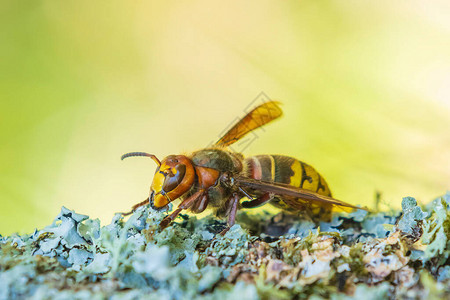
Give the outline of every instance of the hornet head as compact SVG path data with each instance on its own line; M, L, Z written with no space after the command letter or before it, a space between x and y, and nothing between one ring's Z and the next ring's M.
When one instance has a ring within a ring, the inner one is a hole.
M188 191L194 183L195 177L195 170L191 161L189 158L183 155L172 155L168 156L161 161L154 155L143 152L133 152L122 155L122 159L133 156L146 156L151 158L156 162L158 166L156 170L150 190L150 197L149 197L152 208L157 209L161 209L167 206L169 203L178 198Z

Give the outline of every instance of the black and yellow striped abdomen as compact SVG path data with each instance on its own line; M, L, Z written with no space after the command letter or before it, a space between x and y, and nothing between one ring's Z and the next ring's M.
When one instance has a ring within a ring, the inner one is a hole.
M245 159L246 175L254 179L266 181L270 181L287 184L315 192L319 194L331 197L331 192L324 178L311 166L301 161L291 157L280 155L257 155ZM288 209L288 205L281 200L283 199L275 199L270 203L280 208Z
M280 155L257 155L245 159L245 163L248 168L248 176L255 179L267 181L271 181L288 184L315 192L322 195L331 196L330 190L324 178L311 166L303 162L291 157Z

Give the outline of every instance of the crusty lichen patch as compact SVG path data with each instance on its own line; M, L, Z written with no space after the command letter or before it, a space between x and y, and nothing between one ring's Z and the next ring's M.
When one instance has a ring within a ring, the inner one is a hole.
M252 299L331 298L335 299L378 298L441 298L450 296L450 193L421 208L411 196L403 199L402 212L370 213L361 210L350 214L335 216L331 222L315 223L285 214L272 215L265 213L254 215L240 214L236 225L224 236L217 235L225 224L212 216L200 219L181 216L174 225L162 231L157 226L166 213L140 208L127 220L116 214L110 224L102 227L99 221L63 208L52 224L29 235L0 237L0 299L19 298L108 298L135 299L143 297L151 299L233 299Z

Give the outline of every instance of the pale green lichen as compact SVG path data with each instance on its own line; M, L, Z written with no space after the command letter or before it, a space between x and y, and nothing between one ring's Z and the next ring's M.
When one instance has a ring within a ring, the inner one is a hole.
M200 218L181 216L176 223L161 231L158 225L167 213L141 207L125 221L120 214L115 215L109 225L101 226L99 221L63 208L52 224L31 234L0 237L0 299L21 298L48 299L105 299L229 299L235 297L241 299L324 299L440 298L450 296L450 193L426 205L425 212L412 197L403 198L402 212L376 213L359 210L346 215L335 215L331 221L317 223L286 214L273 215L266 213L251 215L241 212L238 216L238 223L223 236L216 234L224 229L224 223L211 216Z
M404 197L402 203L402 208L403 212L402 216L399 221L397 227L402 233L402 234L406 235L410 237L415 240L421 237L422 231L422 224L423 220L427 217L428 213L422 211L421 207L417 206L417 201L411 197Z

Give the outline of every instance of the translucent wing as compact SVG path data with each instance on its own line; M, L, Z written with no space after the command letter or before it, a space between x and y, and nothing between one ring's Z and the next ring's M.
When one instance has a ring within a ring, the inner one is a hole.
M312 191L281 183L258 180L246 177L235 177L234 179L237 184L244 189L246 188L258 191L272 193L283 198L283 201L293 208L301 209L305 204L324 207L329 207L331 206L338 209L349 212L355 209L360 209L367 210L367 209L355 206L351 204L327 196L321 195Z
M215 145L221 147L226 147L234 143L253 130L260 127L281 116L282 112L281 108L277 105L280 103L275 101L271 101L263 104L255 108L244 117L237 122L229 131L225 133L223 137L216 142Z

